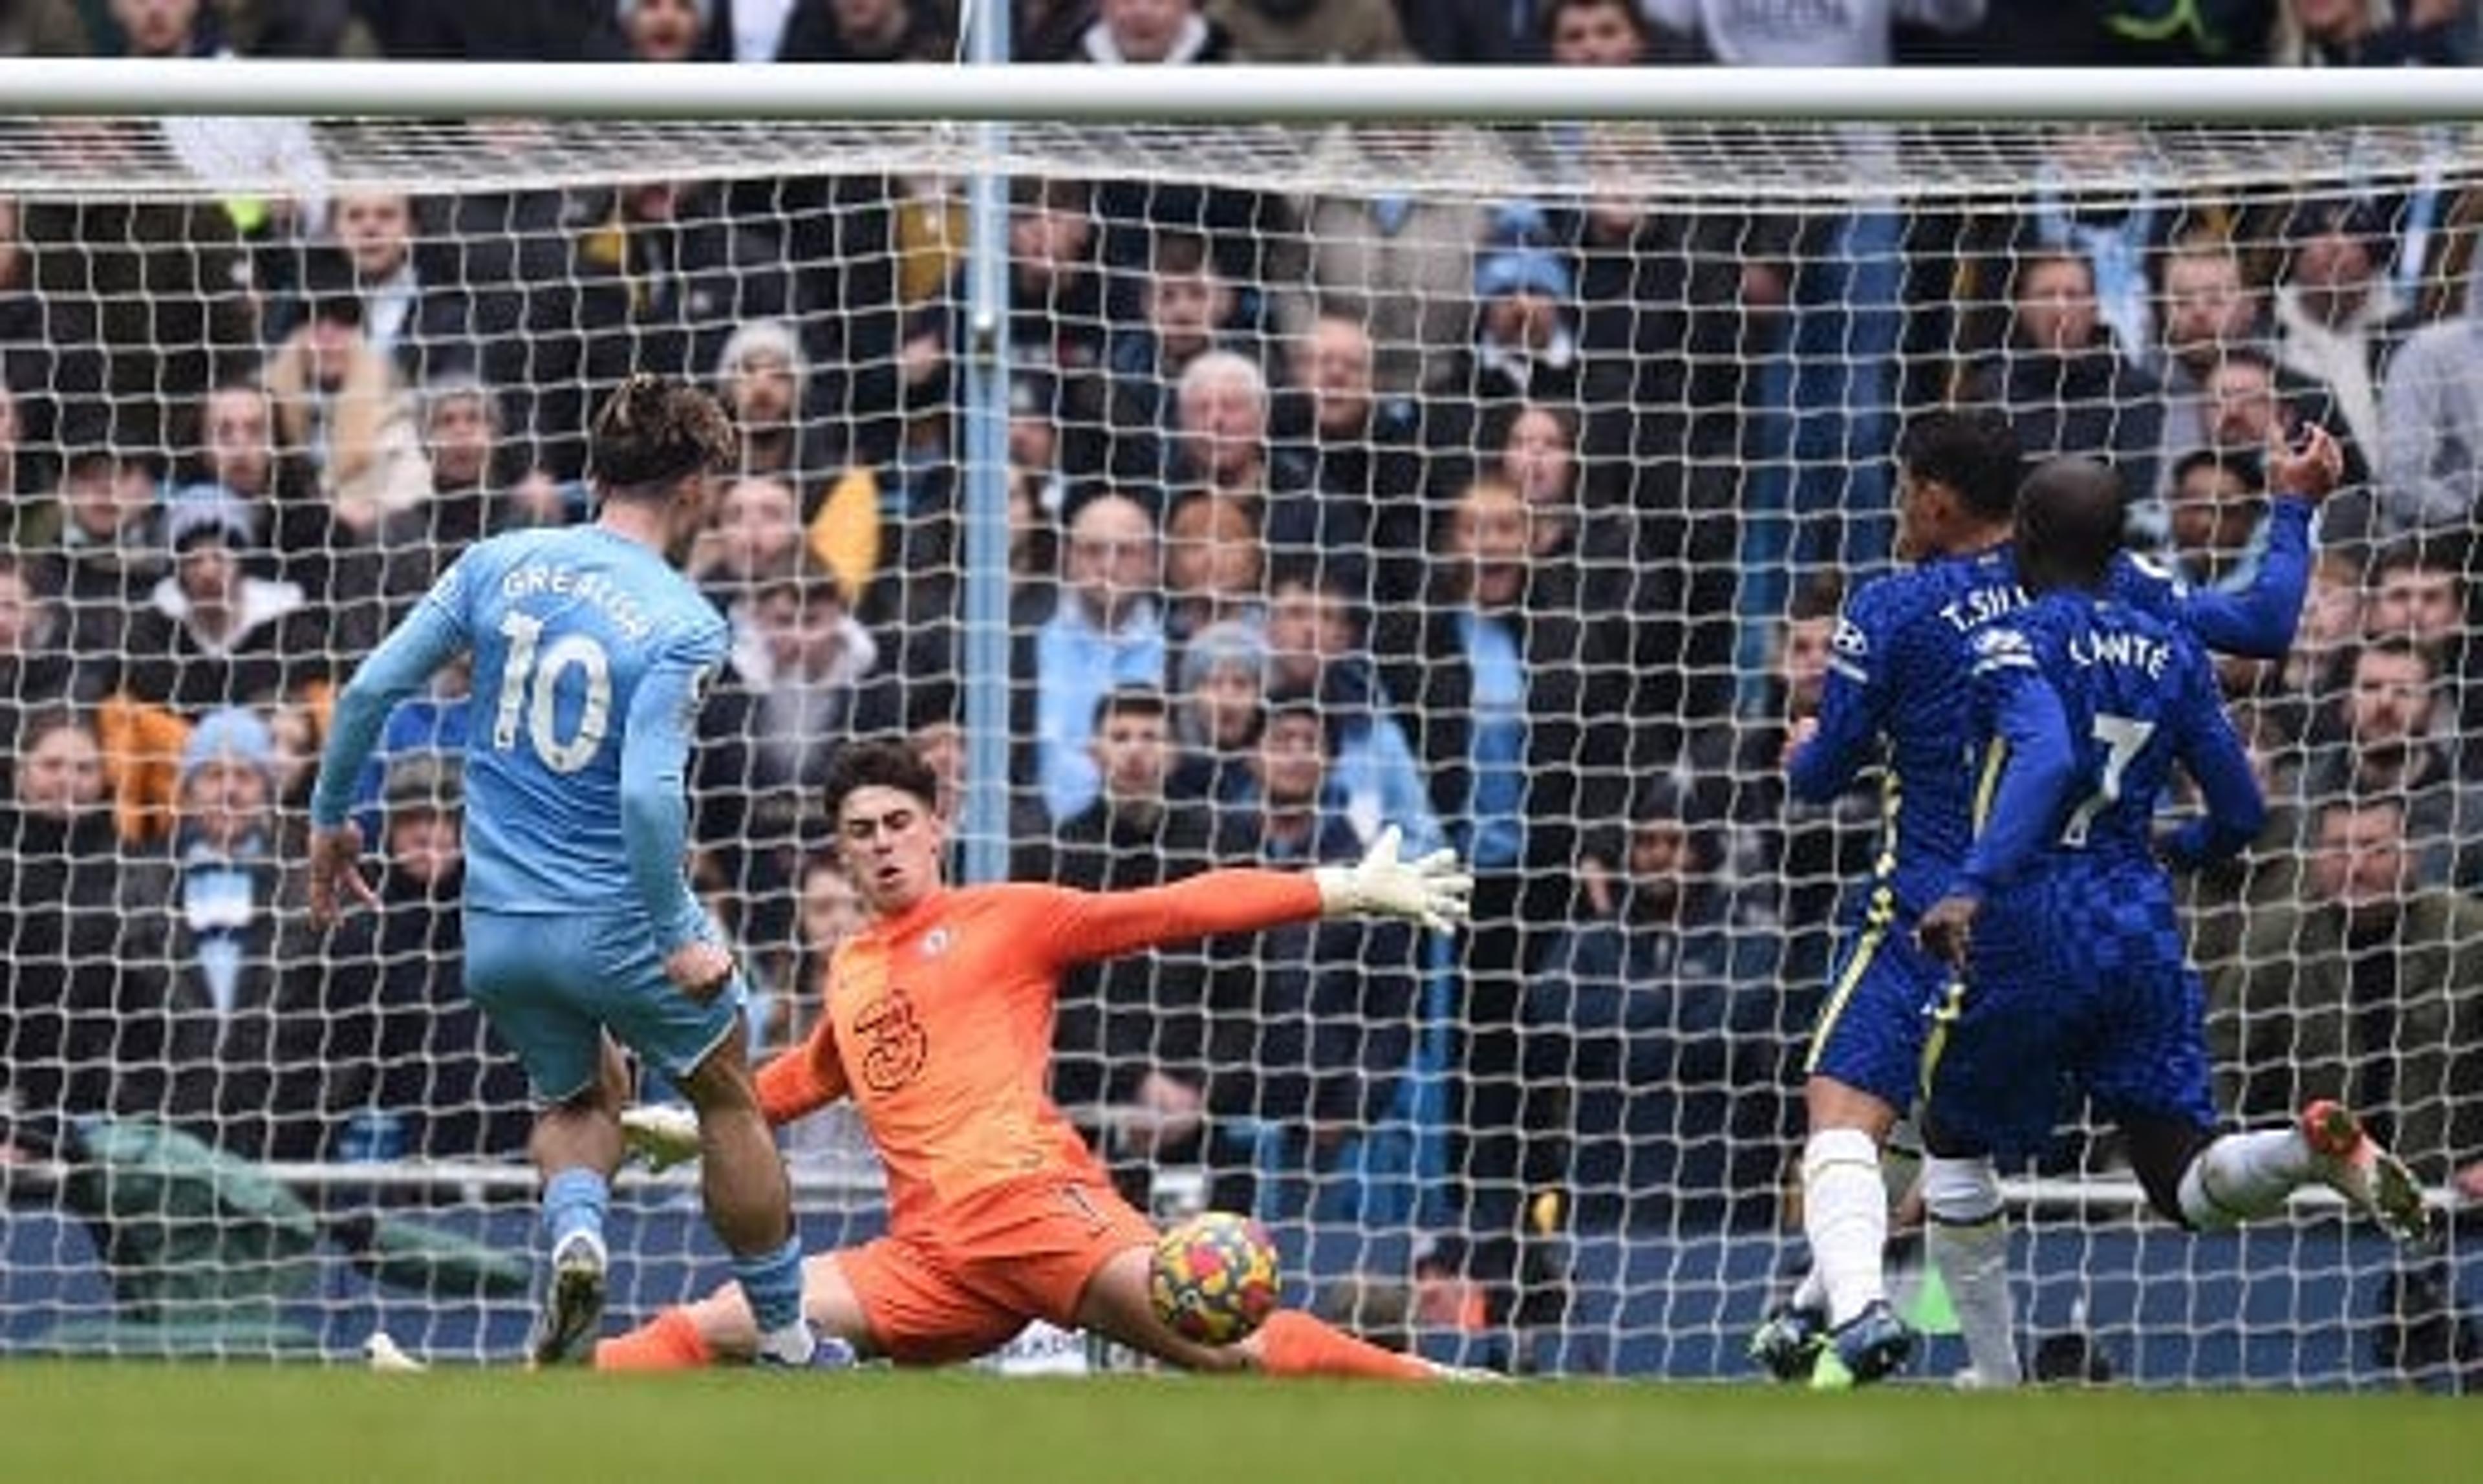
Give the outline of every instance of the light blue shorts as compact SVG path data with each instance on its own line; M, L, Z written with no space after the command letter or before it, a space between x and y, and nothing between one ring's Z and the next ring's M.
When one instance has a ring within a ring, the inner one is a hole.
M737 971L726 989L705 1003L694 1001L672 985L643 917L495 914L468 909L464 915L465 981L469 997L487 1014L493 1029L519 1058L539 1100L560 1102L587 1089L600 1077L603 1031L674 1081L684 1077L729 1038L740 1034L747 986Z

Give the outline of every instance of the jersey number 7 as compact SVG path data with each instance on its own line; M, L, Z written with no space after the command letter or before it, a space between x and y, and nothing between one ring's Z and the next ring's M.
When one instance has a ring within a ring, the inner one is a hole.
M2092 720L2092 739L2106 745L2107 754L2098 786L2071 814L2060 835L2060 844L2074 849L2085 845L2094 817L2119 801L2125 769L2150 739L2156 723L2110 714L2098 714Z

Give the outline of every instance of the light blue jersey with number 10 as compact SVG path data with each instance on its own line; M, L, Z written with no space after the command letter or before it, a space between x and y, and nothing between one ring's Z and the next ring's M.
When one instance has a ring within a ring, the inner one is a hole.
M314 822L340 823L350 803L349 784L389 707L459 651L473 654L471 728L465 761L467 906L498 914L607 914L645 909L665 952L708 931L681 870L687 839L684 774L697 707L728 650L728 627L702 594L654 551L598 525L503 534L471 546L361 668L339 702L332 745L321 777L313 801Z

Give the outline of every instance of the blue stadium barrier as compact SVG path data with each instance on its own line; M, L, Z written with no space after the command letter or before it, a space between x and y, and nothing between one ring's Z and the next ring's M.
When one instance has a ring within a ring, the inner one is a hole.
M2018 1231L2012 1259L2029 1335L2066 1332L2082 1319L2123 1380L2144 1385L2400 1387L2407 1381L2374 1360L2372 1341L2384 1285L2399 1260L2386 1240L2330 1218L2245 1233L2195 1238L2167 1229L2083 1231L2064 1223ZM1574 1239L1577 1308L1564 1331L1533 1338L1531 1362L1543 1371L1708 1380L1749 1380L1739 1346L1802 1259L1798 1240L1767 1232L1591 1232ZM516 1356L529 1316L522 1301L443 1301L371 1285L336 1253L322 1253L317 1289L284 1310L331 1357L353 1357L371 1331L384 1328L416 1354ZM56 1324L109 1316L111 1294L86 1227L47 1210L0 1209L0 1351L38 1352ZM666 1304L705 1293L729 1275L685 1196L651 1206L624 1201L613 1212L615 1326L637 1321ZM1299 1226L1279 1228L1294 1303L1346 1273L1402 1274L1410 1264L1411 1230ZM535 1237L531 1210L518 1205L423 1214L425 1222L510 1251L527 1251ZM867 1239L880 1230L876 1211L809 1212L805 1239L815 1251ZM2483 1312L2483 1260L2470 1239L2455 1254L2468 1310ZM1933 1341L1921 1373L1938 1379L1963 1366L1962 1348L1945 1337ZM1427 1336L1425 1350L1448 1357L1484 1352L1452 1336Z

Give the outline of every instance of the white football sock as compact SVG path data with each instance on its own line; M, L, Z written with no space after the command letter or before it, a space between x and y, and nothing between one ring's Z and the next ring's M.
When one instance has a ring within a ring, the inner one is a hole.
M2023 1373L2016 1343L2013 1297L2008 1272L2008 1227L1996 1171L1989 1159L1946 1159L1936 1156L1927 1161L1925 1186L1927 1214L1926 1252L1947 1290L1964 1340L1978 1389L2009 1388L2020 1384Z
M1885 1299L1883 1254L1888 1223L1887 1198L1881 1179L1879 1150L1869 1134L1857 1129L1832 1128L1812 1133L1805 1146L1802 1163L1804 1229L1810 1247L1813 1270L1825 1287L1831 1326L1846 1324L1871 1304Z
M1923 1158L1910 1120L1901 1118L1892 1127L1887 1143L1881 1150L1881 1176L1889 1207L1894 1210L1911 1190ZM1829 1306L1826 1284L1815 1261L1802 1275L1789 1301L1790 1308L1824 1311Z
M2315 1180L2313 1153L2297 1129L2285 1127L2219 1136L2199 1152L2184 1170L2178 1187L2178 1200L2184 1217L2196 1231L2223 1231L2277 1212L2293 1191Z
M1819 1266L1815 1260L1804 1272L1790 1300L1792 1308L1825 1312L1829 1304L1827 1287Z

